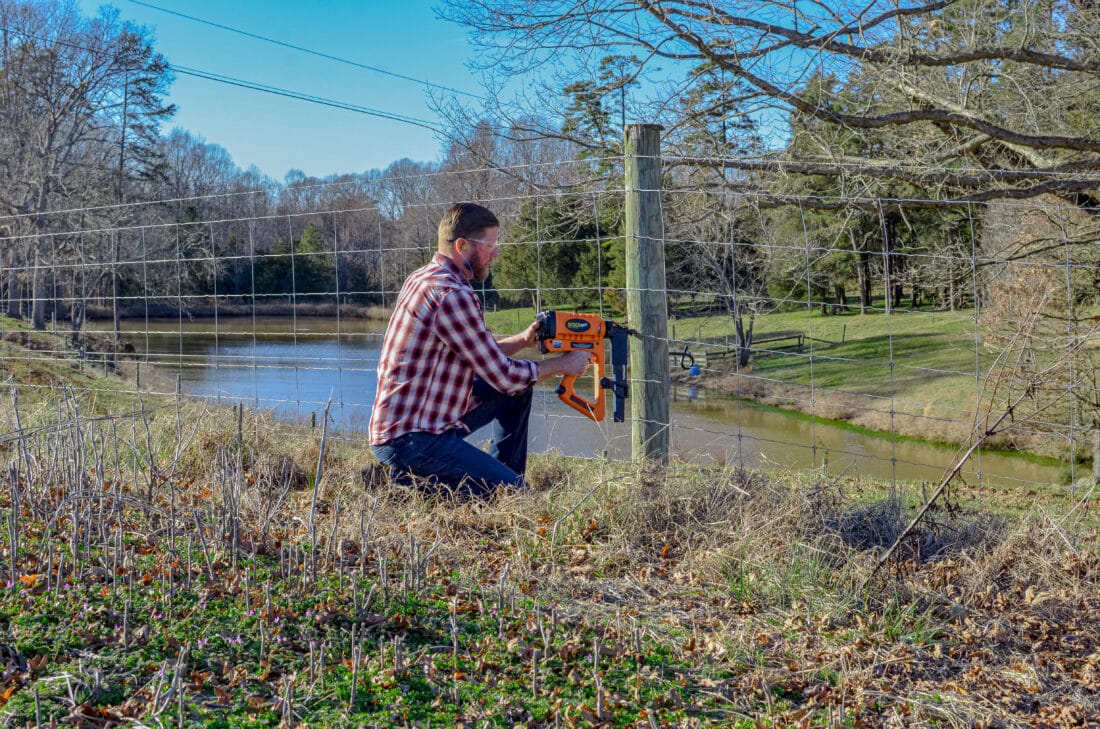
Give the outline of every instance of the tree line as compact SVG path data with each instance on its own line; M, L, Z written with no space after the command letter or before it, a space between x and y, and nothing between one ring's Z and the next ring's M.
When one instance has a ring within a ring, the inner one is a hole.
M747 345L755 315L776 307L812 305L824 314L924 306L947 309L974 306L995 293L999 261L1060 256L1058 235L1075 251L1071 297L1085 305L1097 290L1094 199L1097 156L1094 78L1100 64L1092 47L1100 13L1092 4L1045 0L982 0L834 5L818 14L765 0L726 3L700 14L693 2L546 3L537 17L527 0L482 0L452 4L447 13L474 30L492 68L510 70L558 64L558 72L518 101L465 109L458 99L445 100L449 135L439 162L396 161L388 168L316 179L293 170L280 182L238 167L225 150L184 129L163 130L175 110L164 101L172 73L147 33L107 9L90 18L62 0L0 0L0 258L0 296L7 314L44 326L48 314L78 323L90 310L123 317L154 303L197 310L214 298L246 304L316 301L383 305L402 277L432 249L437 212L455 199L488 200L507 222L505 249L484 295L488 305L620 306L622 298L622 124L642 119L664 125L668 286L677 307L727 311ZM1002 200L1035 200L1035 208L1075 211L1029 238L1002 234L1030 208L997 204Z

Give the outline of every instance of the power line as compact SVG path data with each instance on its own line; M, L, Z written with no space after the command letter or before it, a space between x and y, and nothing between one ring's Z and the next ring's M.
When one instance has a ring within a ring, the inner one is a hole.
M418 118L322 97L229 76L173 64L169 64L168 68L178 73L216 82L340 109L421 127L436 133L442 133L440 125L430 121ZM0 26L0 30L16 33L31 39L63 46L99 55L110 55L109 51L89 47L58 39L49 39L16 27Z
M330 54L318 51L247 31L168 9L139 0L129 0L131 3L240 35L355 67L376 73L411 82L431 88L461 95L483 101L489 100L480 95L408 76Z
M443 129L437 124L427 120L326 98L291 90L182 66L170 64L169 68L177 73L238 87L309 102L421 127L438 134Z
M419 126L434 132L441 132L440 125L427 120L317 96L229 76L173 64L168 64L169 68L178 73L235 86L346 110ZM7 26L0 26L0 30L19 34L30 39L51 43L99 55L112 55L107 50L89 47L58 39L50 39L18 28Z

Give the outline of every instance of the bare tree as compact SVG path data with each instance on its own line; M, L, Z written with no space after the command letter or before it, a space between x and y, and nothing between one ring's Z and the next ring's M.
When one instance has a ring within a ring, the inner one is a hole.
M1100 352L1095 345L1100 337L1100 319L1095 312L1095 299L1100 271L1100 253L1096 242L1100 232L1092 215L1064 206L1038 204L1024 208L1002 209L999 224L988 231L988 238L1003 237L993 263L980 271L980 282L986 302L981 312L980 329L984 345L1001 353L1008 365L991 381L999 398L1010 401L1023 391L1028 395L1012 412L1014 420L1028 423L1028 428L1010 436L1025 441L1012 443L1015 447L1043 450L1025 439L1055 441L1046 451L1074 443L1075 456L1081 457L1094 448L1094 443L1076 443L1088 432L1094 440L1100 427L1100 392L1097 388L1097 377L1100 372ZM1100 462L1093 462L1100 477Z
M560 83L555 68L596 79L598 60L613 53L622 59L636 57L634 76L652 70L666 81L652 86L651 119L664 123L669 140L692 115L672 114L672 99L695 84L693 75L702 64L738 86L739 113L779 126L792 114L814 119L827 126L877 135L890 144L871 145L849 158L821 149L818 156L745 158L714 162L745 169L839 176L857 173L867 179L905 181L939 199L983 200L1055 192L1075 202L1091 201L1100 162L1096 83L1099 67L1100 6L1079 0L872 0L795 3L784 0L629 0L623 1L449 0L445 15L470 27L484 67L505 75L542 70L550 85ZM820 96L808 82L817 74L839 79L848 99L842 106Z
M87 208L122 202L128 180L150 177L157 167L155 152L159 123L175 110L161 101L168 81L168 64L154 52L143 31L118 19L117 11L105 10L95 19L84 18L73 4L59 0L36 2L0 0L0 178L0 212L10 217L24 277L31 278L34 326L43 328L47 295L46 271L66 241L54 241L56 234L70 228L74 220L86 218ZM111 258L117 263L117 248Z
M759 210L749 199L720 191L701 190L689 196L682 196L666 210L666 228L669 238L666 255L671 290L682 293L713 292L717 303L731 319L736 337L739 366L747 366L751 355L754 327L757 316L773 306L768 290L770 247Z

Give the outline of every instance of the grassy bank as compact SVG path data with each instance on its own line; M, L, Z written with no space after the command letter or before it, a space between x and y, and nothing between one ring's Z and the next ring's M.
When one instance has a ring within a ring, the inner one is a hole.
M838 315L823 316L817 310L769 313L756 318L753 340L781 333L796 333L803 336L803 351L796 350L793 340L759 344L747 367L737 367L732 356L719 361L709 354L733 350L737 339L731 319L727 315L681 316L669 322L670 351L679 352L685 345L703 368L699 378L673 364L673 380L691 384L711 397L732 396L877 432L889 432L934 443L958 444L968 442L978 425L1003 411L1008 392L1005 387L1004 350L986 344L976 327L973 309L950 312L900 309L890 315L878 309L861 315L854 310ZM1065 434L1070 416L1063 403L1060 409L1043 404L1018 409L1020 423L989 439L988 446L1008 451L1020 451L1065 461L1068 457ZM515 331L531 320L532 309L492 312L486 317L496 331ZM1090 443L1076 450L1078 457L1089 457ZM1031 416L1037 424L1026 423Z
M883 550L896 540L920 496L861 481L680 466L660 472L625 465L541 455L530 467L534 490L485 504L454 504L361 476L370 459L363 443L290 428L255 414L150 400L99 418L59 397L21 414L22 434L9 426L0 445L9 474L0 497L6 528L0 551L0 621L5 664L0 721L5 726L441 726L558 727L1088 726L1100 712L1100 536L1094 504L1060 494L954 491L904 543L896 558L878 567ZM56 370L35 376L63 380L68 372Z

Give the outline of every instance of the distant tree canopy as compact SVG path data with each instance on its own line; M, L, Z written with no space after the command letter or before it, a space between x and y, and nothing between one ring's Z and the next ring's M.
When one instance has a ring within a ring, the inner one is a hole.
M523 202L517 219L507 227L507 239L517 244L503 246L501 256L494 265L494 281L502 300L516 305L596 310L603 304L620 308L622 301L617 291L625 286L623 263L624 249L614 196L593 194L579 195L564 194L536 198Z
M296 241L280 240L274 245L266 257L257 262L256 289L258 294L282 296L326 294L330 296L336 294L335 267L331 254L325 249L320 230L310 221Z

